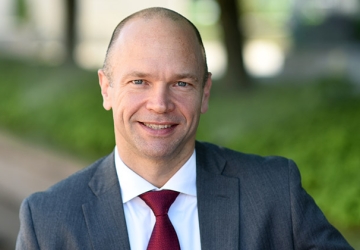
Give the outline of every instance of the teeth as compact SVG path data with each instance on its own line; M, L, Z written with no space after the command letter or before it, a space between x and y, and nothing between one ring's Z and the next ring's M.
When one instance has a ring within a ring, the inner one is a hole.
M172 126L170 125L162 125L150 124L144 123L144 125L150 128L157 130L169 128Z

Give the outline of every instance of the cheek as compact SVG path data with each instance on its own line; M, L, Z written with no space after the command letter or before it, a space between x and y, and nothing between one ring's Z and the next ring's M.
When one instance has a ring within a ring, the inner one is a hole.
M120 91L117 91L113 93L112 100L112 105L114 120L116 122L123 119L123 115L126 105L126 95L120 95L122 94L118 92Z
M178 100L177 105L176 105L182 114L189 120L191 119L192 120L196 119L199 115L201 111L201 101L198 99L201 99L197 96L190 96L192 95L184 97L180 100Z
M113 108L115 114L118 118L116 119L122 119L124 120L129 119L140 109L142 104L144 101L144 96L137 94L125 92L121 92L123 93L117 95L117 97L114 102L115 104Z

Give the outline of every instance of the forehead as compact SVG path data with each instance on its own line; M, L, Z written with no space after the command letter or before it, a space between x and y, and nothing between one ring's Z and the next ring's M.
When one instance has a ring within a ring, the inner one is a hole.
M127 22L122 28L122 29L117 40L117 44L122 46L127 45L131 45L127 43L130 39L131 42L140 41L144 44L152 42L161 42L164 44L170 41L176 44L180 42L185 46L190 47L194 50L201 50L199 45L194 31L186 21L182 20L175 20L165 17L154 17L150 18L136 17Z
M132 20L128 21L122 29L114 45L114 54L113 54L115 62L125 60L137 61L141 62L142 59L146 59L149 62L153 61L154 65L161 64L160 60L163 60L167 63L171 64L171 62L186 63L196 63L198 66L202 64L202 54L201 47L197 39L194 31L186 21L181 20L175 21L165 17L158 17L156 18L135 18Z

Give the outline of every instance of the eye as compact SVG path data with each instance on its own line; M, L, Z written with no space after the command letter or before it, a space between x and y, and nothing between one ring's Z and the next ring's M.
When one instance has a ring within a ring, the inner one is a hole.
M133 80L132 83L134 83L136 85L140 85L144 83L144 80Z
M185 87L189 84L187 83L182 81L178 81L180 82L177 82L177 85L181 87Z

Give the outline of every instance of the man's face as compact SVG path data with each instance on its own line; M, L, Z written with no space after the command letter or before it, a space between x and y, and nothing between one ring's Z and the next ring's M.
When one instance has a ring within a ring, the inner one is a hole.
M126 24L123 28L114 46L111 57L111 83L100 69L99 78L104 100L104 109L113 109L116 142L120 155L139 157L162 160L191 154L194 148L195 136L200 114L207 111L211 84L210 76L203 87L203 59L200 47L192 30L186 24L164 19L152 19L148 20L140 19L135 19Z

